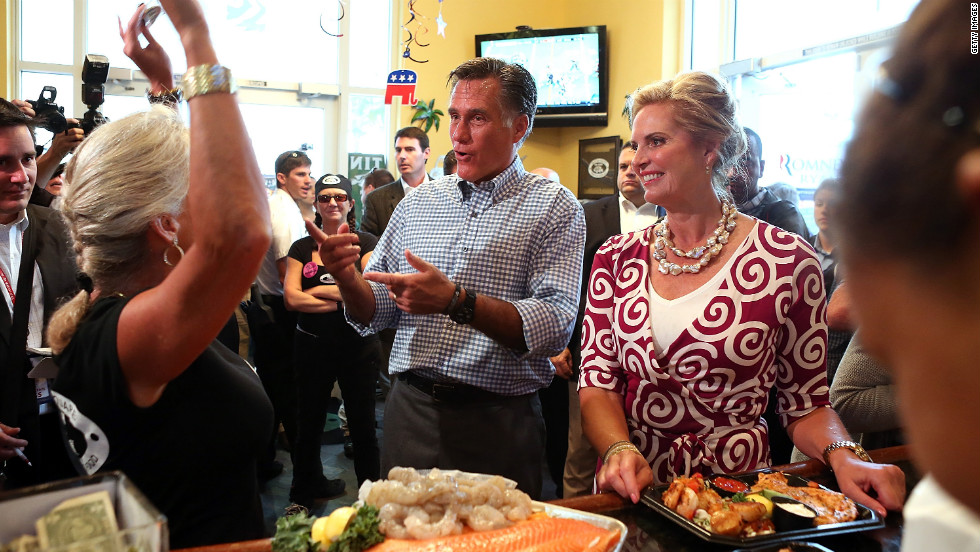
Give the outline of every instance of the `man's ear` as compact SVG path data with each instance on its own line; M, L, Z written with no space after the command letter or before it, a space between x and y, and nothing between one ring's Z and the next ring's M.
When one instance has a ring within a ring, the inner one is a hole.
M425 150L423 150L423 158L424 160L428 160L429 157L431 152L431 148L429 147L430 148L425 148Z
M759 178L761 179L764 173L765 165L765 161L760 159L759 168Z
M281 173L277 173L276 176L277 181L278 185L276 186L281 187L285 184L287 176L285 174Z
M513 139L513 143L518 143L525 135L530 124L528 115L523 113L517 115L514 120L513 125L514 134Z

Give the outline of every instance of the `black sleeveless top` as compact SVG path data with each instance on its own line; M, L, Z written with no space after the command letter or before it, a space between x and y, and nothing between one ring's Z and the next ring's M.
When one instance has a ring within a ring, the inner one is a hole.
M213 342L185 371L167 385L158 401L148 408L137 407L130 400L117 353L117 328L121 311L130 299L121 297L107 297L96 300L63 353L55 359L61 369L53 386L68 449L81 475L121 469L168 519L171 549L261 538L265 533L257 482L256 461L267 445L273 422L272 406L256 374L243 359L218 342Z

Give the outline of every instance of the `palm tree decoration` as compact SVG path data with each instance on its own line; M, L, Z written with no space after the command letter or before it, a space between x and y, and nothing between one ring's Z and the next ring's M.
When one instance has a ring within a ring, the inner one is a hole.
M416 112L411 119L412 124L418 122L418 127L423 129L427 134L434 125L437 132L439 130L440 118L444 113L440 110L434 108L434 99L427 103L423 100L419 100L412 108Z

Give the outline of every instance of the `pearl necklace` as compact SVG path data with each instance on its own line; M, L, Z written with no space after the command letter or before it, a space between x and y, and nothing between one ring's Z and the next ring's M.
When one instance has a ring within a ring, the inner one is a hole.
M654 260L659 262L659 272L675 276L684 273L696 274L721 252L724 245L728 243L730 233L735 229L738 213L737 209L733 204L726 201L722 203L722 218L718 220L718 225L704 245L698 246L689 251L685 251L676 247L671 240L667 217L663 219L662 223L654 229L655 238L653 256ZM666 260L666 249L668 249L679 257L698 260L698 262L686 265L680 265Z

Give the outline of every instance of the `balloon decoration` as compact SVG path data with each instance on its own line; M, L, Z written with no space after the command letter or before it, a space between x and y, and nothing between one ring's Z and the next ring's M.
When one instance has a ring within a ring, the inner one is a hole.
M344 36L342 33L334 34L327 30L324 26L324 15L325 14L321 13L319 24L322 31L326 34L332 37L338 38ZM338 26L339 28L339 23L345 16L345 5L343 0L338 0L339 13L339 17L337 18Z

